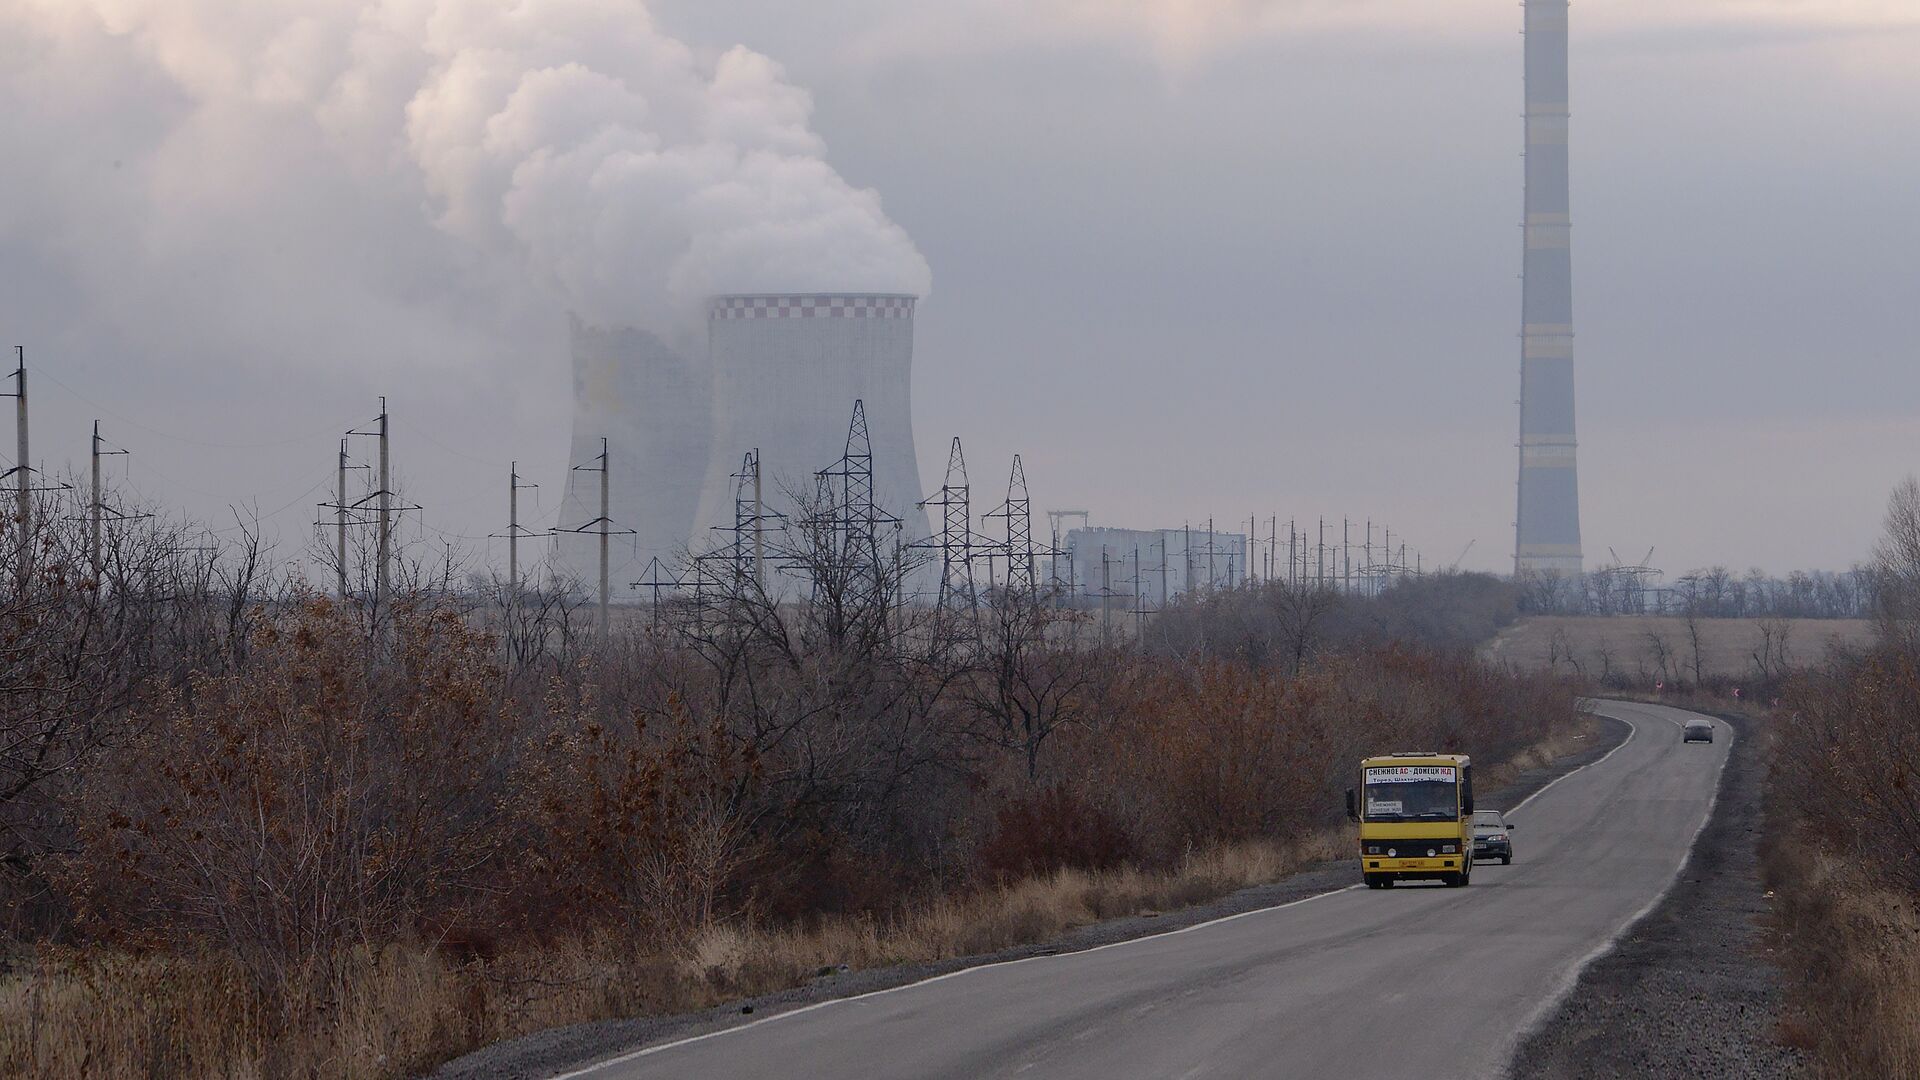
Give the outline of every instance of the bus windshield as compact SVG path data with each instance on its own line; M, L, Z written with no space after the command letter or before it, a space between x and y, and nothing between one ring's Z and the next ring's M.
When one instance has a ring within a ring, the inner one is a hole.
M1365 820L1376 822L1399 822L1457 820L1459 816L1457 782L1452 768L1434 767L1368 769L1365 787Z

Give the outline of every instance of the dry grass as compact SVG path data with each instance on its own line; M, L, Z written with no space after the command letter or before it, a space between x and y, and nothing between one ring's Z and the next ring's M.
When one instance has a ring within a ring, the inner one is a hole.
M767 928L738 922L712 924L669 953L645 952L613 935L577 938L465 965L423 946L345 957L332 977L315 976L283 1005L308 1021L294 1026L298 1034L268 1044L258 1005L236 965L185 959L42 950L30 967L0 983L0 1075L258 1077L306 1074L356 1079L414 1074L469 1048L552 1026L636 1014L687 1011L801 984L829 970L951 959L1042 941L1099 920L1186 907L1276 879L1341 852L1344 832L1331 829L1294 848L1252 842L1194 852L1171 872L1061 870L992 890L934 899L893 919L828 919L808 927Z
M1792 1004L1797 1013L1782 1020L1781 1037L1809 1052L1822 1075L1842 1078L1876 1076L1920 1077L1920 897L1868 884L1855 869L1795 838L1776 843L1767 855L1768 877L1776 892L1775 930L1796 983Z
M1684 664L1690 681L1692 656L1685 619L1674 617L1533 616L1522 619L1499 634L1483 651L1489 659L1510 663L1523 670L1547 669L1558 664L1562 671L1573 667L1590 679L1601 680L1611 673L1648 684L1659 677L1658 648L1651 639L1658 636L1670 654L1669 664ZM1699 619L1702 637L1701 664L1707 679L1748 678L1757 674L1752 654L1761 647L1760 618ZM1874 638L1872 624L1865 619L1829 620L1784 620L1790 625L1788 659L1795 666L1819 663L1830 645L1864 646Z
M1475 788L1479 791L1491 791L1510 784L1527 771L1547 766L1558 760L1584 751L1595 745L1594 740L1603 736L1605 728L1601 720L1592 714L1582 714L1577 723L1559 731L1523 750L1508 761L1488 766L1476 766Z
M935 897L891 917L827 918L808 925L771 927L738 920L710 924L670 951L649 950L612 931L524 947L488 959L463 962L426 946L399 946L341 957L335 971L302 979L277 1007L299 1020L290 1025L270 1023L239 965L225 961L44 948L0 983L0 1075L226 1077L321 1076L367 1080L416 1074L469 1049L546 1028L613 1017L692 1011L805 983L828 972L973 956L1047 940L1101 920L1177 910L1276 879L1346 852L1347 830L1333 827L1286 848L1264 840L1193 850L1171 871L1065 869L970 893ZM1481 773L1487 789L1590 745L1600 726L1591 718Z

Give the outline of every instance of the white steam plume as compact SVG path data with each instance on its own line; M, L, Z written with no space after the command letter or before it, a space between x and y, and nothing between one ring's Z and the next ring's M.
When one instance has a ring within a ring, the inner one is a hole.
M0 34L38 43L32 60L42 66L129 50L172 83L166 91L186 105L182 127L214 128L236 114L312 127L343 169L384 196L412 190L443 230L495 255L511 256L570 308L591 321L668 328L717 292L831 290L927 292L930 272L904 231L886 217L876 193L851 186L824 160L824 143L809 127L811 100L771 59L741 47L707 59L660 30L636 0L367 0L248 0L0 0Z

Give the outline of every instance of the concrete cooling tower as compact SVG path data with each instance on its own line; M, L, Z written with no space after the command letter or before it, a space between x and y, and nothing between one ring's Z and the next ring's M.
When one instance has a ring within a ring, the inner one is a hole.
M721 296L710 302L708 326L713 393L714 435L712 453L703 485L695 542L712 548L727 538L714 529L732 526L735 516L733 474L746 453L757 448L770 510L791 511L787 490L813 491L813 473L834 466L844 453L855 400L863 401L871 439L875 504L901 521L903 542L912 543L928 536L912 432L910 383L915 297L889 294L784 294Z
M710 379L706 366L690 359L647 331L627 327L601 328L575 321L571 329L575 400L570 473L556 527L590 531L559 534L560 568L587 584L590 590L597 587L599 538L591 533L600 514L600 477L597 460L603 436L607 441L609 473L611 591L615 597L629 596L628 583L639 579L652 557L669 566L689 545L711 449Z

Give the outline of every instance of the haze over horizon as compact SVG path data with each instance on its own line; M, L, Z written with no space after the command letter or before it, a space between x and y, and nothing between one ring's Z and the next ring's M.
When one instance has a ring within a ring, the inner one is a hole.
M1022 453L1037 507L1085 506L1101 524L1164 528L1188 520L1347 513L1390 523L1435 562L1506 571L1512 539L1521 153L1519 11L1511 2L1451 6L1447 18L1409 0L1111 4L974 0L927 10L860 0L804 10L766 1L656 0L611 63L651 76L630 126L711 166L711 146L771 146L793 170L762 181L779 194L805 178L817 226L790 243L724 208L691 231L749 239L669 279L665 253L633 262L635 321L710 288L787 287L811 242L929 293L917 316L915 427L930 486L953 434L965 441L975 489L996 496L1011 454ZM16 166L0 175L0 334L29 350L36 459L83 468L91 419L121 448L116 483L217 524L227 503L256 499L289 549L299 546L332 477L335 440L390 397L399 469L430 527L479 551L504 524L507 462L540 484L547 525L564 489L571 408L565 311L625 296L570 292L566 257L609 235L614 256L646 255L647 222L450 221L463 192L486 213L541 155L495 116L448 113L458 154L422 154L419 96L358 77L411 64L384 53L418 18L435 41L506 43L458 36L468 5L291 3L238 20L219 2L0 0L0 133ZM1582 511L1588 567L1656 548L1656 565L1840 569L1867 553L1892 484L1917 468L1920 386L1904 310L1917 284L1919 145L1902 136L1920 99L1920 13L1886 0L1644 0L1573 7L1573 201ZM541 0L523 27L639 19L640 5L609 0ZM676 171L661 204L712 212L704 192L749 182L727 168ZM427 51L424 85L447 86L460 52ZM518 38L536 66L564 67L561 45ZM748 92L702 97L726 63ZM522 116L564 124L578 97ZM550 206L580 205L563 183Z

